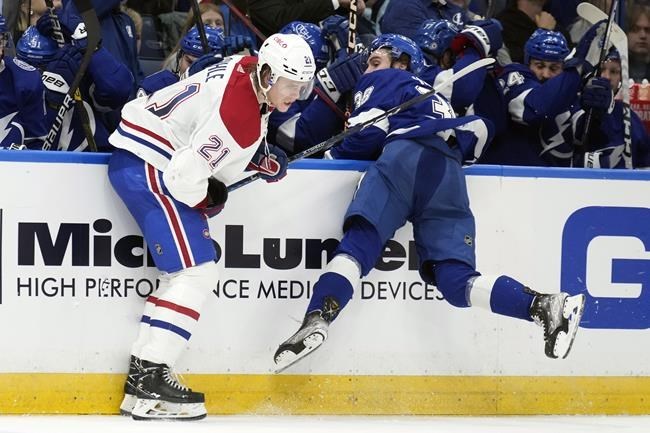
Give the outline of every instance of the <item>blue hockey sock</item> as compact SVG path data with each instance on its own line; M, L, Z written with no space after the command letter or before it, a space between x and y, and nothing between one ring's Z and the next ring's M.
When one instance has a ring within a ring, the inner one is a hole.
M333 321L339 313L347 304L352 297L355 288L358 284L360 280L360 272L358 263L351 257L343 254L339 254L332 259L325 272L320 277L315 285L311 299L307 309L307 314L316 310L320 310L322 318L329 322Z
M476 306L485 307L498 314L530 321L532 320L529 311L534 295L525 291L523 284L512 278L504 275L498 276L481 275L475 278L472 283L470 295L471 305Z

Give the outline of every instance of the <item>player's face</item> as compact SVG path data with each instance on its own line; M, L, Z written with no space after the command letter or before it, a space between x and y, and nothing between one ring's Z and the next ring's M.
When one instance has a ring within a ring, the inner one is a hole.
M180 75L184 74L187 69L189 69L189 68L196 59L196 57L187 54L183 54L180 59L179 62L179 73Z
M392 62L392 58L390 50L382 48L373 51L368 58L367 63L367 68L365 74L379 70L391 68Z
M601 77L609 79L611 87L616 91L619 87L621 83L621 67L620 62L611 60L603 63L601 69Z
M560 74L563 70L563 66L562 62L548 61L537 59L531 59L529 67L530 69L541 83Z
M284 77L280 77L271 87L267 94L268 102L280 112L286 112L292 103L299 99L301 95L307 87L307 83L290 80Z

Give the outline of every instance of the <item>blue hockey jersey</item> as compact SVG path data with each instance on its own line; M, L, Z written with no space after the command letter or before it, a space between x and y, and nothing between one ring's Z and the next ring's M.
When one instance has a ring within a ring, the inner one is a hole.
M541 83L527 66L513 62L504 68L499 78L499 83L503 93L503 99L508 111L508 124L505 132L495 137L494 141L480 162L491 164L530 166L547 166L570 165L572 144L563 138L563 128L569 125L564 121L570 118L581 84L581 77L574 68L568 68L559 75Z
M36 141L39 142L47 134L49 126L45 117L44 91L40 74L35 68L24 62L15 58L6 56L0 63L0 109L0 147L6 148L14 144L28 144Z
M327 152L326 156L337 159L376 160L387 143L401 138L424 139L436 135L460 150L466 163L474 162L483 153L493 134L492 123L477 116L466 116L457 118L449 102L441 95L435 94L424 101L379 121L357 133L349 136L339 145ZM405 102L424 93L431 91L432 87L409 72L398 69L384 69L363 75L357 85L354 95L354 110L350 119L350 125L368 121Z

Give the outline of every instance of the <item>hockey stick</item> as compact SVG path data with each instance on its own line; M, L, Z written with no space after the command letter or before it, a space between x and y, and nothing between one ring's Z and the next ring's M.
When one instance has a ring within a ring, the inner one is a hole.
M209 54L210 50L207 39L198 2L198 0L191 0L191 5L193 12L195 24L197 28L201 42L204 54Z
M623 102L623 120L624 126L623 130L624 146L622 155L626 168L631 169L633 165L631 149L631 113L628 82L629 80L628 51L627 36L621 28L614 22L611 29L611 42L619 51L621 58L621 63L622 75L621 79ZM608 18L604 12L590 3L580 3L577 8L577 14L591 24L594 24Z
M86 50L76 74L63 101L62 105L58 108L56 117L45 139L42 150L50 150L62 126L64 117L72 105L73 97L80 107L81 119L87 141L92 151L97 152L97 147L89 123L89 119L79 91L79 87L82 79L98 44L100 39L100 28L98 20L90 0L73 0L73 1L84 23L87 43ZM46 4L50 10L55 31L55 37L60 44L59 38L56 34L57 26L60 36L60 40L64 42L63 36L58 18L54 13L53 3L52 0L46 0Z
M612 30L615 19L617 7L619 3L619 0L612 0L610 7L609 15L605 31L604 39L602 45L599 57L598 65L595 67L594 77L600 77L601 66L605 59L609 49ZM593 109L588 109L587 116L585 119L583 135L579 146L583 152L589 139L593 118Z
M618 24L614 23L612 27L611 41L620 53L622 74L621 78L622 84L623 108L624 136L624 143L623 158L625 163L625 167L629 169L633 168L631 148L631 122L629 86L628 45L627 36ZM578 5L577 10L578 15L592 25L598 22L608 18L604 12L592 4L583 2Z
M385 119L424 101L445 88L452 85L456 81L461 78L480 68L488 66L496 62L494 58L484 58L468 65L456 72L443 82L438 84L431 90L415 97L397 106L390 109L379 115L362 122L357 123L351 126L346 130L289 158L289 163L299 160L329 149L350 135L356 133ZM259 172L241 180L227 187L229 192L233 191L260 178Z
M347 49L348 55L353 55L356 51L356 44L357 22L357 0L350 0L349 8L348 23L348 34ZM349 117L352 111L352 94L349 94L347 98L345 110L345 118L346 122ZM347 128L347 122L345 127Z
M79 89L77 89L74 94L74 98L75 104L78 108L78 112L80 116L83 130L89 147L93 152L97 152L97 147L92 130L90 126L90 121L89 116L81 96ZM59 48L61 48L65 45L65 41L60 22L57 15L56 16L54 6L52 0L45 0L53 26L53 36Z
M252 22L249 18L245 15L229 0L222 0L223 5L224 4L248 27L260 40L262 42L267 38Z

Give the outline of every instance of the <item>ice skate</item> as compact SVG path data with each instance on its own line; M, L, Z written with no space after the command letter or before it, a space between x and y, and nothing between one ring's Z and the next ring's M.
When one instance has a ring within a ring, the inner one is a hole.
M140 359L132 355L131 356L128 374L124 386L124 397L120 407L120 414L124 416L131 416L132 411L137 399L136 392L136 386L142 372L140 364Z
M571 348L583 314L585 301L585 295L570 296L566 293L546 294L533 293L536 295L533 300L530 309L531 318L544 329L545 351L546 355L551 358L566 358Z
M172 420L198 420L204 418L207 414L202 393L196 392L181 384L167 365L153 363L143 360L141 364L142 368L141 376L137 384L136 391L137 400L132 411L132 417L137 420L151 420L155 419Z
M292 365L322 345L327 338L328 332L329 322L323 318L319 309L306 315L304 320L299 330L282 344L278 348L274 356L274 361L277 366L276 373L280 372Z

